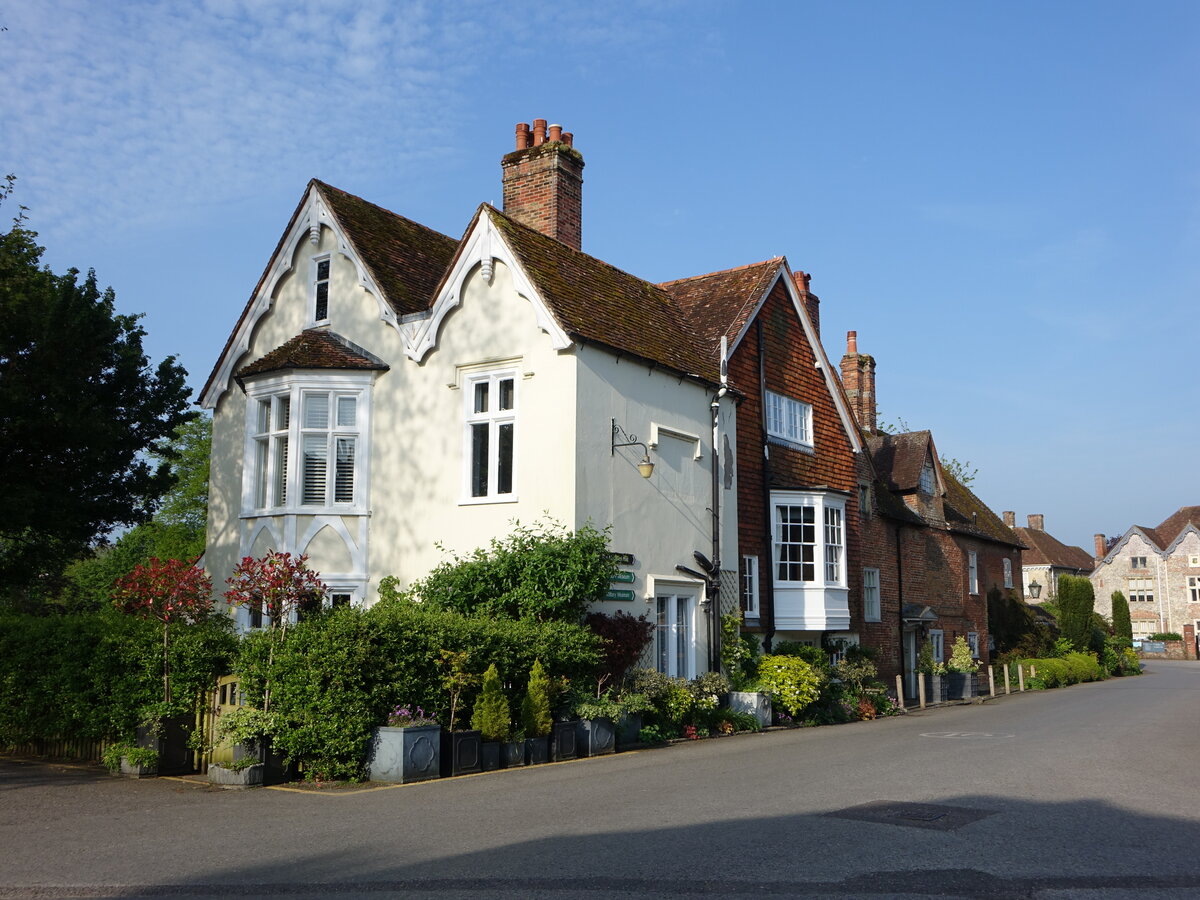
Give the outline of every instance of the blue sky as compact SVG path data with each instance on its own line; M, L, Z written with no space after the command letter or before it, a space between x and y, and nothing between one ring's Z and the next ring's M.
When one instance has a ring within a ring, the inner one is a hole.
M0 167L20 179L6 220L22 202L55 270L94 267L125 312L143 312L153 356L177 355L200 387L310 177L317 177L457 237L480 201L500 202L500 156L511 149L514 123L541 117L572 131L585 158L584 250L655 282L783 255L813 276L827 351L840 358L847 329L858 330L860 350L876 356L881 418L933 430L940 451L978 468L977 492L993 509L1044 514L1049 532L1091 550L1091 534L1156 524L1180 506L1200 503L1200 402L1195 374L1200 277L1200 5L1193 2L652 2L520 4L475 2L93 2L0 0Z

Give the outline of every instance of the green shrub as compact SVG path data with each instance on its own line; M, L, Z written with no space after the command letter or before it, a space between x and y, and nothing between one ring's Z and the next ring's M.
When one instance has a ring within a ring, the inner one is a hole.
M1148 640L1153 641L1182 641L1182 635L1177 632L1160 632L1152 634L1148 637Z
M761 658L759 665L759 680L764 689L772 695L773 704L790 716L794 716L818 697L822 679L809 663L796 656L769 655Z
M1092 646L1093 633L1094 590L1090 580L1084 576L1061 575L1058 582L1058 599L1059 611L1058 622L1063 638L1067 639L1075 650L1086 651Z
M549 696L549 682L540 660L535 660L530 672L527 690L522 702L521 711L522 726L527 737L532 738L544 737L550 733L552 725Z
M471 721L471 727L481 732L484 741L501 741L507 738L510 727L510 704L502 689L500 677L494 663L489 666L483 678L481 693L475 705Z
M978 664L974 660L968 643L964 637L960 635L956 639L952 649L951 657L946 666L948 671L960 673L972 673L978 670Z
M618 564L608 550L608 530L599 531L588 524L572 532L549 520L533 526L516 525L504 539L493 539L487 549L479 548L465 556L455 556L435 568L425 579L413 585L412 593L426 604L470 615L495 616L578 623L590 603L604 599Z
M1114 591L1111 595L1112 619L1112 627L1113 635L1132 642L1132 627L1129 607L1127 599L1121 591Z

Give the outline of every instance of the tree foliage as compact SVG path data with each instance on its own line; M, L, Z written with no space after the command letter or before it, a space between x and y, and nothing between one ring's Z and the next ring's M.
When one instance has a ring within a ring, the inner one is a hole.
M423 580L413 585L412 591L422 602L467 614L578 622L589 603L604 599L618 566L608 550L608 533L586 525L574 532L549 521L532 526L516 525L507 537L493 539L488 548L480 548L465 556L455 556L439 565Z
M637 664L653 636L655 627L644 615L636 617L620 610L611 615L599 612L588 613L583 623L602 639L604 648L604 663L597 679L597 697L605 685L618 685L630 669Z
M1128 642L1128 646L1132 646L1132 625L1128 602L1121 591L1114 591L1111 596L1112 610L1112 629L1114 636Z
M81 278L75 268L60 276L41 264L43 252L20 212L9 231L0 236L0 378L0 459L4 460L6 489L0 496L0 591L9 604L27 605L97 538L119 526L147 521L173 480L169 465L149 459L146 453L188 418L186 372L171 356L153 368L141 345L145 334L137 315L117 314L113 289L100 290L94 271ZM13 177L0 190L0 202L11 194Z
M1092 647L1093 640L1094 591L1090 579L1080 576L1062 575L1059 579L1058 586L1059 626L1062 637L1068 641L1076 651L1086 651Z

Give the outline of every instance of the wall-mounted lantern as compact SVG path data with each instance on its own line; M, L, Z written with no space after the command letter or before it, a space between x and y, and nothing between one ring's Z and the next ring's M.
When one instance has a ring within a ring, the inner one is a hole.
M616 448L631 446L640 446L643 450L643 458L638 464L637 468L643 478L649 479L653 473L654 465L650 460L647 446L643 442L639 441L636 434L627 432L612 419L611 424L612 431L611 452L614 456Z

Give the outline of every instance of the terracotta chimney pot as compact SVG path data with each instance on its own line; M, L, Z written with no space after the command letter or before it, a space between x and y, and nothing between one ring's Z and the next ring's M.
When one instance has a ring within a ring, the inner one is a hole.
M547 124L545 119L535 119L533 124L534 146L541 146L545 141Z
M856 335L856 331L847 331L847 354L853 355L858 353Z
M548 139L555 142L560 141L561 137L562 129L561 125L557 124L551 124L549 127Z
M527 149L530 145L530 128L528 124L519 122L516 126L516 150Z

